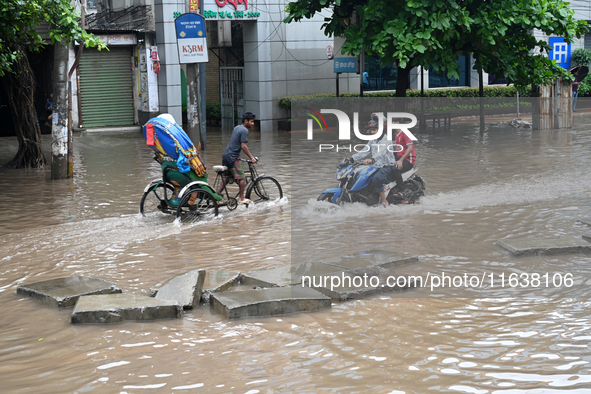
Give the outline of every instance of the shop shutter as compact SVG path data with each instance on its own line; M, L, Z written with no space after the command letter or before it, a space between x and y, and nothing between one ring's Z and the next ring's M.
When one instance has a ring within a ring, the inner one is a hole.
M100 51L93 49L84 49L80 62L80 90L82 114L82 126L86 128L112 126L128 126L134 124L133 81L131 59L132 53L130 47L111 47L109 51L105 50Z

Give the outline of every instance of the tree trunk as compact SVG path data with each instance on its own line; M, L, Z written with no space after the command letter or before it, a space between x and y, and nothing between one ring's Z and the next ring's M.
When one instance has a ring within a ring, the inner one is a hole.
M14 72L6 74L6 80L5 89L9 98L14 122L16 135L19 143L19 147L15 157L8 162L4 167L12 169L21 168L37 168L42 167L46 164L46 160L41 143L41 135L38 117L34 105L34 98L35 80L27 57L22 48L18 48L22 54L14 65Z
M406 91L408 87L408 81L409 73L411 68L412 67L408 66L405 68L398 67L396 87L396 93L395 97L406 97Z

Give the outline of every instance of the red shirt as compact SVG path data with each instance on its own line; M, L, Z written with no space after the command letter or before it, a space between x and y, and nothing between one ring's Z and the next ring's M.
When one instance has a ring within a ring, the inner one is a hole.
M395 134L395 143L403 147L402 151L395 153L398 160L406 153L409 148L409 145L412 146L412 150L410 154L406 159L414 166L416 162L416 157L414 144L412 140L407 136L407 134L402 131Z

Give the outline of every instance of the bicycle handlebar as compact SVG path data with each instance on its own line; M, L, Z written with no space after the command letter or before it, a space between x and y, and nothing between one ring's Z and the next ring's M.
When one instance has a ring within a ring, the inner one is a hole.
M239 160L244 162L251 163L252 163L252 161L248 159L239 158L241 159ZM259 162L259 158L257 157L255 157L255 159L257 162L257 163Z

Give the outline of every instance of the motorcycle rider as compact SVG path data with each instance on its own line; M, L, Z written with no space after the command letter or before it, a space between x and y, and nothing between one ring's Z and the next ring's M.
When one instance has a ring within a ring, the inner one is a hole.
M393 180L393 175L396 169L396 159L394 154L395 148L392 140L388 139L388 134L384 132L382 138L369 140L364 148L359 152L354 154L349 160L351 163L355 161L360 160L366 157L371 153L372 158L363 160L363 164L367 165L371 165L379 169L372 178L372 185L376 193L379 194L380 201L386 208L389 204L385 197L384 185ZM373 120L368 123L369 131L373 136L377 133L379 123ZM394 193L394 196L402 198L404 194L400 193Z

